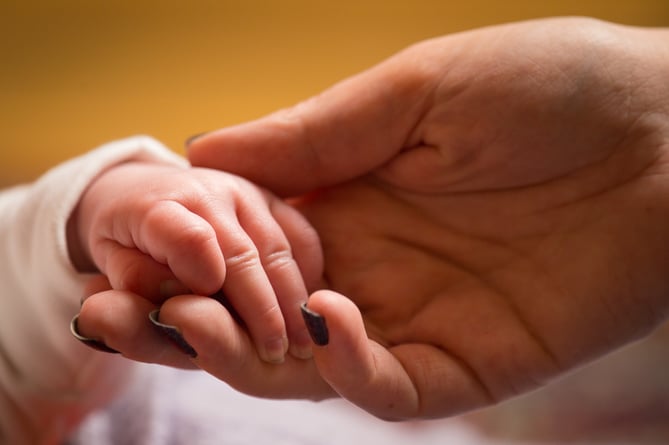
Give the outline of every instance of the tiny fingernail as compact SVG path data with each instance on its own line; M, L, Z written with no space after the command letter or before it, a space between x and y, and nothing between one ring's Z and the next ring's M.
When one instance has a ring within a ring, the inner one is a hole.
M157 309L149 313L149 319L154 326L184 353L193 358L197 357L197 353L193 347L186 341L177 327L159 322L159 316L160 310Z
M120 352L109 347L101 341L93 338L86 337L82 335L78 332L78 321L79 313L71 320L70 326L70 330L72 335L78 340L87 346L99 351L118 354Z
M279 364L285 362L285 355L287 351L288 347L288 340L285 338L278 338L266 342L264 346L264 353L263 359L270 363Z
M200 132L202 133L198 133L187 138L184 143L185 148L188 148L194 141L203 136L207 134L209 132Z
M309 309L305 302L301 306L302 315L310 335L314 343L319 346L326 346L329 342L329 333L325 318L321 315Z
M294 337L290 344L289 351L292 356L299 359L309 359L313 357L313 352L312 347L313 343L309 331L305 328L304 330Z

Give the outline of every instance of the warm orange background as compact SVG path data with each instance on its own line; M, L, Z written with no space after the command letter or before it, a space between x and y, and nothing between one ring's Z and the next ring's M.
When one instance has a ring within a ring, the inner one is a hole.
M624 23L642 25L669 25L669 2L665 0L534 1L340 0L224 1L124 0L120 1L62 0L49 2L2 0L0 6L0 123L2 147L0 151L0 186L34 178L48 167L109 140L139 133L151 134L181 153L183 140L191 134L247 120L308 97L340 79L368 67L409 44L428 37L491 24L550 15L588 15Z

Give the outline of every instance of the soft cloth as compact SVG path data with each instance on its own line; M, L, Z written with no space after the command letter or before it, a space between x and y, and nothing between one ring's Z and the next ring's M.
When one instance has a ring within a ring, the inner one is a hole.
M377 419L342 400L329 400L324 402L267 400L246 396L235 391L223 383L200 371L187 371L149 365L145 365L128 391L109 408L89 418L69 445L253 445L368 445L373 444L396 445L452 445L475 444L484 445L490 443L460 419L401 423L389 423Z
M118 389L123 387L131 369L130 362L90 350L73 339L69 331L69 321L78 311L83 284L87 277L76 273L71 264L66 245L66 223L88 184L101 172L113 165L131 160L165 163L187 167L187 162L151 138L140 136L112 143L55 167L33 184L14 187L0 193L0 282L2 286L0 293L0 443L14 445L59 443L66 432L87 413L106 402Z

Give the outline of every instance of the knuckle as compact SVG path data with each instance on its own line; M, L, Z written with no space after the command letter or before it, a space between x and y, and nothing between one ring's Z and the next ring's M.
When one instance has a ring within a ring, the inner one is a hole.
M263 321L263 325L270 331L282 332L284 327L282 313L279 305L276 301L266 307L260 309L257 313L258 319Z
M143 227L147 230L151 230L157 227L161 227L165 223L165 218L169 218L174 209L174 202L162 200L145 208L142 223Z
M261 264L258 251L254 248L250 247L246 247L230 253L225 258L226 269L231 272L238 272L254 268Z
M179 202L166 200L158 203L148 209L144 217L142 231L143 235L155 234L167 239L179 248L188 249L198 249L203 247L209 243L216 240L216 234L212 226L203 220L192 218Z
M288 267L292 267L295 263L292 253L290 249L285 247L281 247L277 249L267 253L263 256L262 261L264 268L269 271L282 269Z
M197 249L210 243L215 242L217 238L214 230L211 226L204 224L195 224L191 223L181 229L179 233L175 237L175 242L187 249Z

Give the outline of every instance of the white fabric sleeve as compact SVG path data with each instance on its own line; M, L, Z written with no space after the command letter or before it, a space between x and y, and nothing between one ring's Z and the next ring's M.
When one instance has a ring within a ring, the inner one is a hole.
M32 184L14 187L0 193L0 329L0 444L46 444L57 443L89 412L105 403L121 390L130 375L133 363L117 355L94 351L76 341L69 332L69 322L78 311L86 276L75 271L69 259L66 238L67 220L90 182L102 171L116 164L133 160L164 163L187 167L187 161L147 136L138 136L108 144L53 168Z

